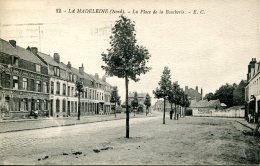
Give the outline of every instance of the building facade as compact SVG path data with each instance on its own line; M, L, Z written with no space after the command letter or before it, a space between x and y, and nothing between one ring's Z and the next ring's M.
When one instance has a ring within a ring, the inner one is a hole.
M11 118L20 117L26 117L32 115L37 111L40 115L45 116L49 116L49 78L47 65L45 64L39 59L32 54L32 52L16 45L16 41L12 40L8 42L4 40L0 39L0 79L1 77L0 86L0 94L1 102L7 103L8 107L7 112L4 116Z
M185 91L184 89L185 94L189 95L188 96L188 98L191 102L191 100L195 100L197 101L202 100L203 96L203 90L201 87L201 92L199 93L198 87L197 85L195 89L191 88L188 88L188 86L185 86Z
M85 72L83 65L77 69L72 67L71 63L65 64L60 60L60 56L57 52L52 56L38 51L37 47L29 47L26 49L16 46L16 42L12 40L10 42L0 39L0 63L1 79L0 83L1 101L8 104L8 116L11 117L15 114L18 116L27 116L36 110L40 113L46 116L59 117L76 116L78 113L78 95L75 83L78 81L82 81L84 88L84 92L80 94L80 103L81 115L104 114L110 114L111 110L111 106L110 102L112 87L109 83L107 83L105 77L99 78L98 74L92 75Z
M247 80L247 85L245 88L245 100L247 104L246 107L246 112L245 117L249 122L253 122L257 123L259 121L260 103L260 62L258 62L257 63L256 58L252 58L252 59L249 63L248 67Z

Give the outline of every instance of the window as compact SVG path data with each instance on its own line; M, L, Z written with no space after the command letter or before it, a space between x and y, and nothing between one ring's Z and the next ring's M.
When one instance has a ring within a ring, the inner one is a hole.
M58 67L54 67L54 75L56 76L60 76L60 69Z
M60 83L58 81L57 84L56 94L60 94Z
M13 66L16 66L17 68L18 64L18 57L13 57Z
M75 112L77 112L77 102L75 100Z
M68 90L67 95L70 96L70 86L68 86L68 88L67 92Z
M40 101L38 99L35 104L35 110L40 110Z
M63 84L63 95L66 95L66 84Z
M54 83L55 82L51 81L51 94L54 94Z
M88 98L87 94L88 96L87 89L85 89L85 90L85 98Z
M42 103L42 109L44 110L48 110L47 100L43 100Z
M6 88L10 88L11 83L10 82L10 75L9 74L5 74L5 79L4 77L5 82L4 87Z
M34 91L34 85L35 87L34 83L34 79L31 79L30 82L30 88L31 86L30 90L33 91Z
M39 64L35 64L36 66L36 72L41 72L41 66Z
M41 81L36 81L36 90L37 92L41 92Z
M45 82L43 82L43 91L44 93L48 93L47 88L47 83Z
M18 89L18 76L13 76L13 89Z
M23 85L22 86L24 90L27 90L28 86L28 79L27 78L23 78Z
M23 111L28 111L28 99L22 99L20 102L20 110Z
M74 96L74 87L72 87L71 90L71 96Z

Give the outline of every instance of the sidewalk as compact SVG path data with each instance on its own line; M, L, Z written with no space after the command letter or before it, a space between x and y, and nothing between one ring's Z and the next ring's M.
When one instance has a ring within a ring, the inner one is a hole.
M77 117L69 117L56 119L54 118L31 119L20 120L16 120L4 121L0 123L0 133L13 132L17 131L30 130L46 128L75 125L79 124L83 124L96 122L107 121L123 119L127 116L123 113L120 114L117 114L117 117L115 118L114 114L108 115L98 115L82 116L80 120L77 120ZM143 114L135 114L137 115L130 114L130 118L137 118L146 117L145 113ZM153 117L157 114L148 114L147 117Z
M244 119L237 119L236 121L242 125L252 130L256 130L255 129L257 125L256 123L249 123Z

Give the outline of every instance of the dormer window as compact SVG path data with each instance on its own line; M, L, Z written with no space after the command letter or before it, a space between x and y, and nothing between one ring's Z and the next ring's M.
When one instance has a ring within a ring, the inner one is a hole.
M60 69L58 67L54 67L54 75L56 76L60 76Z
M12 61L13 66L19 67L18 66L18 57L15 57L14 55L13 59L13 63Z
M38 64L36 64L36 72L41 72L41 66Z

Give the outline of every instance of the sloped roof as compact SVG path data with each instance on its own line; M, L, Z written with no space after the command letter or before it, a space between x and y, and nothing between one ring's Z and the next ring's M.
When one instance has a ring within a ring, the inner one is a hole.
M51 58L51 56L44 53L39 52L37 53L42 59L43 57L43 60L47 62L49 64L53 66L57 66L64 70L67 70L66 67L64 67L61 63L57 63L53 58L52 56Z
M221 104L219 100L218 99L216 100L209 100L211 101L205 100L201 100L197 102L194 102L190 104L190 107L199 108L204 108L211 107L220 106L220 104Z
M39 64L43 66L46 66L46 64L45 64L37 57L30 51L17 45L15 46L17 47L13 47L9 42L4 40L0 38L0 52L2 52L6 54L18 56L21 59L32 62L33 63Z

